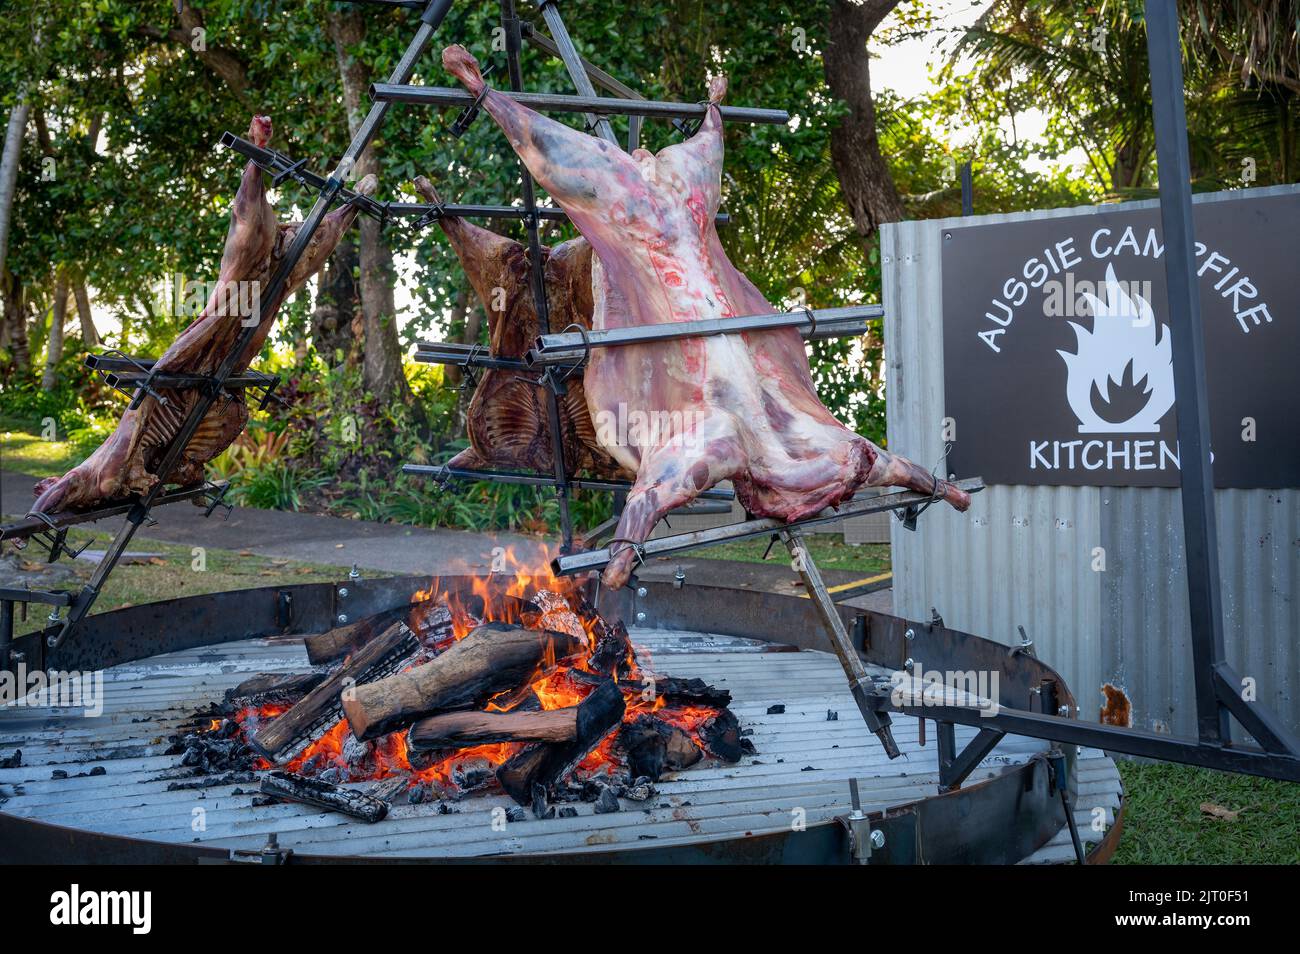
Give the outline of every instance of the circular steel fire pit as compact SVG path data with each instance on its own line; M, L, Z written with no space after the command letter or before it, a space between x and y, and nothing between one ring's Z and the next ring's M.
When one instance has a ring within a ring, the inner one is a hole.
M916 720L897 721L894 732L904 757L890 762L859 717L838 662L826 649L809 600L699 585L644 582L642 590L602 594L601 612L631 620L641 666L660 675L701 678L732 693L732 707L758 751L737 764L688 769L658 783L658 795L612 814L593 814L591 805L579 805L577 817L499 823L500 808L514 804L502 794L468 796L448 815L429 805L400 805L377 825L296 804L251 805L256 782L180 789L179 758L163 754L180 724L252 674L307 670L301 635L328 630L341 615L360 616L403 604L429 581L410 577L268 588L189 597L91 616L76 638L53 650L36 633L14 641L15 661L32 671L103 672L103 713L93 716L34 697L0 710L0 758L22 749L22 765L0 770L0 853L15 861L111 862L464 860L530 862L739 862L872 863L1061 861L1074 856L1042 741L1007 736L957 791L939 794L934 723L924 744ZM845 606L840 610L858 635L873 673L884 678L912 655L936 669L996 669L1003 703L1020 707L1050 682L1058 701L1073 702L1058 674L1031 656L978 637ZM1116 838L1122 797L1115 765L1099 751L1082 751L1075 763L1080 834L1106 854ZM866 827L843 820L850 811L850 779L856 780ZM958 747L976 731L958 726ZM1104 814L1106 837L1091 825Z

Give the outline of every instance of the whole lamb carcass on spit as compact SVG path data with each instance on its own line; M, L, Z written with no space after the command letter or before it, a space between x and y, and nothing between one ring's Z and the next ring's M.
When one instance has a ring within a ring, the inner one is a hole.
M231 220L217 281L205 308L154 364L160 373L202 375L214 374L238 338L257 298L294 240L301 223L279 224L266 198L262 170L251 160L246 166L231 209ZM34 512L52 514L66 509L83 508L150 491L160 478L155 469L201 394L197 389L158 389L168 402L164 404L148 394L136 408L127 410L112 434L85 461L62 476L44 479L35 486ZM200 423L167 482L184 486L201 480L204 464L227 448L244 428L249 416L243 392L235 388L219 397ZM280 304L321 268L357 215L356 206L344 206L326 215L293 271L278 301L260 301L260 321L255 335L240 355L232 373L243 373L264 344ZM266 146L273 130L269 117L253 116L247 137L257 146ZM377 181L372 174L356 185L356 192L373 194Z
M754 515L795 521L845 501L861 486L900 486L940 495L959 511L969 507L970 495L901 456L891 454L839 424L816 396L802 337L792 328L592 350L584 380L590 410L598 424L613 415L661 424L638 429L650 439L606 442L610 455L638 474L616 531L617 551L602 576L607 585L618 588L628 580L637 553L629 544L643 542L664 515L724 479L732 479L740 502ZM706 118L693 138L653 154L641 148L629 155L611 144L548 119L486 87L475 59L457 44L443 50L443 65L477 95L539 184L549 192L593 248L594 328L602 329L776 312L754 285L729 262L718 238L714 219L720 200L723 145L719 103L727 87L724 77L712 79Z
M548 395L536 372L494 368L483 370L467 410L467 430L471 446L448 462L453 469L524 468L549 474L553 469L552 444L547 408ZM520 358L543 331L530 284L531 271L528 247L457 217L440 217L439 222L488 316L489 352L493 357ZM591 247L584 238L577 238L542 250L550 326L558 329L575 323L590 329L593 307L591 287ZM559 404L566 465L571 472L585 471L596 477L628 476L598 442L580 377L569 378ZM423 176L415 178L414 188L427 202L441 206L441 200L433 184Z

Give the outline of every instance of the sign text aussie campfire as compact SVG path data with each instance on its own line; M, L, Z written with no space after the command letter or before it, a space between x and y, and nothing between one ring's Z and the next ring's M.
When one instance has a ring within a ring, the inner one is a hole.
M953 442L948 471L981 474L991 483L1018 484L1177 486L1179 467L1171 341L1185 324L1166 307L1162 233L1156 209L1117 206L1050 218L945 230L942 242L946 419L944 438ZM1300 352L1300 335L1290 261L1294 254L1280 241L1300 218L1300 193L1196 203L1196 267L1205 319L1207 370L1216 485L1235 487L1280 487L1300 485L1300 404L1286 357Z

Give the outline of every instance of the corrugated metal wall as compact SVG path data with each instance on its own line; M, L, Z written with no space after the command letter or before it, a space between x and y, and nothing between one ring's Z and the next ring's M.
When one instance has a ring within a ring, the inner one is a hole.
M968 515L940 506L928 510L915 533L893 524L894 612L924 619L935 606L950 626L1009 643L1018 640L1016 625L1024 625L1039 656L1060 671L1074 691L1084 718L1097 719L1101 683L1111 681L1129 691L1138 727L1195 735L1186 580L1179 495L1171 489L994 486L977 495ZM1300 493L1294 490L1221 490L1216 493L1227 656L1240 673L1257 681L1258 695L1293 727L1300 726ZM931 467L942 455L941 421L944 416L941 251L944 228L1073 215L1085 209L912 222L884 226L882 248L890 449ZM1226 201L1243 192L1196 196L1195 202ZM1105 549L1105 570L1093 571L1095 547ZM1250 190L1250 196L1299 191L1296 187Z

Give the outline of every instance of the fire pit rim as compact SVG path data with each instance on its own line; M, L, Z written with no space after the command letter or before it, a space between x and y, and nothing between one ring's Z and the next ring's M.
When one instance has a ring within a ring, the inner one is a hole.
M354 618L409 602L411 594L429 585L426 575L263 587L186 596L89 616L77 638L56 649L47 648L44 630L15 639L7 668L13 670L19 662L48 669L91 671L175 651L252 638L325 632L349 613ZM684 588L646 580L639 588L602 596L601 612L623 612L649 628L676 628L677 614L690 610L691 630L741 636L819 650L812 601L792 596L695 584ZM900 653L925 649L937 667L996 663L1004 682L1004 704L1024 708L1047 681L1055 684L1058 702L1074 708L1074 698L1058 673L1039 659L983 637L946 628L941 620L919 623L845 604L839 607L862 641L860 648L871 663L901 665ZM710 839L688 846L649 846L612 852L576 852L553 855L495 856L484 861L531 863L671 861L682 856L698 860L841 863L848 860L847 835L835 819L810 825L802 832ZM61 854L84 863L248 861L250 853L194 844L175 844L68 827L0 812L0 835L9 855L47 861ZM872 815L876 824L906 825L920 810L951 806L965 818L972 804L988 807L1012 790L1033 791L1044 760L1036 756L989 779L892 808L885 816ZM1049 798L1024 821L1036 833L1062 825L1058 801ZM386 859L307 854L299 862L382 861ZM474 575L441 577L444 589L470 588ZM729 628L718 614L725 609L733 621ZM975 844L971 850L988 852L993 845Z

